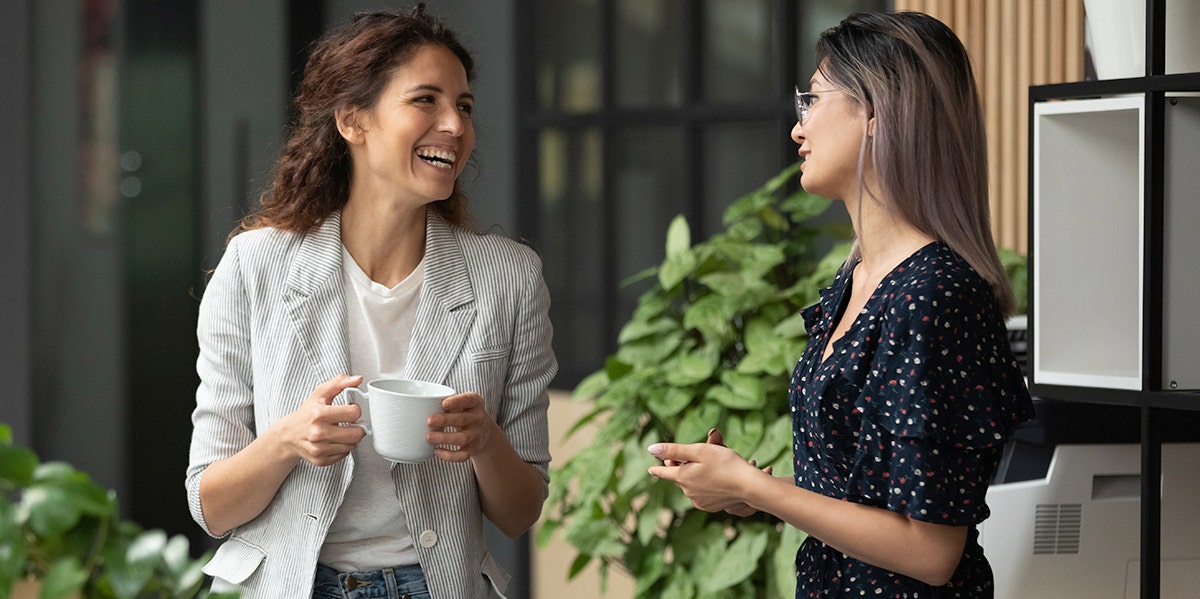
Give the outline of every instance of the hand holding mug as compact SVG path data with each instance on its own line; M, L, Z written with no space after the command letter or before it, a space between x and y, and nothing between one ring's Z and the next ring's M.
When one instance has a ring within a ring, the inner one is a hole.
M455 393L454 389L435 383L405 379L376 379L367 384L367 391L352 387L346 389L347 394L367 404L368 422L349 420L345 424L360 428L373 438L374 449L381 456L393 462L408 463L421 463L434 457L434 441L430 440L431 428L442 426L431 422L431 417L442 412L442 401Z
M338 375L317 386L299 408L279 421L272 429L272 434L282 441L295 456L317 466L326 466L344 459L364 437L364 432L356 428L342 426L343 422L359 420L362 410L356 405L333 405L333 400L344 390L361 383L362 378L357 376Z
M465 461L485 449L495 434L502 434L491 415L484 408L484 399L477 393L472 392L450 396L442 402L443 412L431 416L429 420L433 431L427 435L428 440L437 446L435 453L441 459L457 462Z

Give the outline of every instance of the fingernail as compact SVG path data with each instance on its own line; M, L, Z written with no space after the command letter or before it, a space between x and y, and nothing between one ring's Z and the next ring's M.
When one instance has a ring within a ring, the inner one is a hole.
M647 451L652 455L657 457L661 455L663 450L663 444L656 443L648 446Z

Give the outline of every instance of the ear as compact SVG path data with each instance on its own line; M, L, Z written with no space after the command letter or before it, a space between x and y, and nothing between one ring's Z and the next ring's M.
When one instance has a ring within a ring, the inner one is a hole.
M335 122L338 130L347 143L352 145L362 143L365 131L359 121L361 113L356 106L348 106L336 109L334 113Z
M867 133L867 137L873 137L874 133L874 126L876 121L875 117L871 117L868 122Z

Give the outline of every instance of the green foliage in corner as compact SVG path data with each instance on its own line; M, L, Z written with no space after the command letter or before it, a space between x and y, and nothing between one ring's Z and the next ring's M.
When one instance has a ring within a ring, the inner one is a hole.
M791 597L794 593L794 557L804 534L764 514L747 519L696 510L673 484L651 478L646 469L655 463L645 448L656 441L701 442L710 428L719 426L728 445L744 457L773 467L775 476L792 476L791 423L787 401L789 376L808 339L799 310L817 301L819 289L829 285L849 250L849 223L815 225L812 218L824 212L830 201L799 191L787 194L785 187L797 177L798 163L731 205L724 214L725 232L693 245L686 220L678 216L668 228L665 261L635 278L654 277L653 286L641 296L633 316L619 334L619 348L602 369L581 382L574 395L594 402L594 410L573 425L571 433L591 422L600 427L592 443L552 472L549 508L538 540L543 543L558 532L579 552L568 574L572 577L596 559L604 576L611 565L625 569L635 578L637 597ZM818 249L831 238L842 241L826 253Z
M144 530L133 522L120 520L116 493L98 486L88 475L62 462L41 463L33 451L13 444L11 427L0 423L0 599L8 599L17 583L30 578L40 583L42 599L81 597L89 599L183 598L231 599L237 595L210 594L200 589L205 579L201 569L210 556L191 559L188 540L180 535L169 538L163 530Z
M1008 274L1016 302L1016 314L1025 314L1027 310L1028 290L1028 272L1027 257L1013 250L998 247L997 251L1002 265Z

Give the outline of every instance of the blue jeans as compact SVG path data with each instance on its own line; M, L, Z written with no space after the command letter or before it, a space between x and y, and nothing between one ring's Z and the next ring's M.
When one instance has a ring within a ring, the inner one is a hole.
M422 569L419 565L410 565L365 572L342 572L318 563L312 595L314 599L428 599L430 596Z

